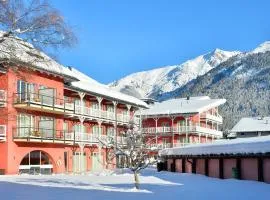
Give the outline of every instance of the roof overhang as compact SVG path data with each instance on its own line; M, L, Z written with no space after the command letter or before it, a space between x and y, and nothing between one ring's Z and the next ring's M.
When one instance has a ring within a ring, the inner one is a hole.
M97 96L99 96L105 99L112 100L110 101L115 101L120 103L127 104L134 106L135 107L146 108L148 108L141 105L139 105L129 102L119 99L114 98L112 97L97 93L88 91L77 87L65 84L65 89L71 90L72 91L77 92L79 91L84 92L90 95Z

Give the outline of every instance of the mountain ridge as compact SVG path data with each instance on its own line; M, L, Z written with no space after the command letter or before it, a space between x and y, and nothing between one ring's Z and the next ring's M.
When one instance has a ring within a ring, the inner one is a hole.
M110 87L122 92L135 96L138 98L150 97L154 97L161 93L168 92L182 86L191 80L195 78L200 75L202 75L230 57L241 53L236 51L231 52L218 49L216 49L208 53L198 56L183 63L178 65L174 65L162 67L150 70L133 73L123 78L113 82L109 84Z

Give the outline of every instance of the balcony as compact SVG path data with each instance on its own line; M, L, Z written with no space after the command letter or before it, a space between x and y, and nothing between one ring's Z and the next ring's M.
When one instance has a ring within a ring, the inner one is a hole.
M100 118L108 120L115 120L115 116L114 112L112 112L96 109L88 107L77 105L75 105L74 114L79 114L91 117ZM74 109L74 104L73 107Z
M6 106L7 98L6 91L4 90L0 90L0 107L5 107Z
M19 142L34 142L55 143L62 143L70 145L81 144L87 145L102 144L108 144L108 145L113 142L114 138L114 136L111 137L106 135L99 135L90 133L78 132L65 132L61 130L35 128L33 127L17 127L17 128L13 130L13 137L14 141ZM125 137L121 137L117 136L117 142L119 145L124 144L126 144L126 139Z
M220 137L222 136L222 132L216 130L198 126L182 126L178 127L157 127L144 128L142 129L142 133L152 135L157 135L155 134L162 135L181 134L201 133L203 134L216 136Z
M216 122L221 123L223 123L223 119L222 116L218 115L215 115L208 113L204 114L203 113L200 117L203 119L205 119Z
M147 144L146 147L147 148L152 151L156 151L167 148L171 148L172 146L172 144L170 143L166 143L162 144L164 143L158 144L154 143L152 144Z
M74 109L74 105L69 103L65 103L64 99L57 98L51 96L43 95L36 93L24 92L26 93L15 93L14 96L14 107L23 109L39 111L50 113L60 114L67 113L72 113Z
M91 117L103 119L104 120L115 121L115 113L113 112L103 110L95 109L88 107L83 106L75 105L75 109L74 114L79 114ZM120 113L118 114L117 115L117 121L123 123L129 123L131 119L131 118L129 115ZM138 120L137 121L138 123Z
M6 140L6 125L0 125L0 142L5 142Z
M129 115L120 113L121 114L117 114L117 120L124 123L129 123L131 119L131 117Z

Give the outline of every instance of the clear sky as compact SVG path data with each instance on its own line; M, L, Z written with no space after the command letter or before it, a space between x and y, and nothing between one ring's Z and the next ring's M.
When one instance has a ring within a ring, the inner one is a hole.
M134 72L151 69L168 65L179 64L185 61L218 48L225 50L236 50L247 51L252 49L261 43L270 39L270 0L226 0L222 1L216 0L116 0L58 0L51 3L60 10L66 18L74 27L79 39L79 44L72 49L66 50L60 50L58 57L61 63L75 67L102 83L108 83Z

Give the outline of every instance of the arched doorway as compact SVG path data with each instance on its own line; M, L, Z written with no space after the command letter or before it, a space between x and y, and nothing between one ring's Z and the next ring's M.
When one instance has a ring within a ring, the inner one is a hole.
M51 174L53 171L53 166L51 158L46 153L42 151L36 150L37 151L33 151L25 155L20 164L19 168L19 172L20 174L24 173L31 174Z

